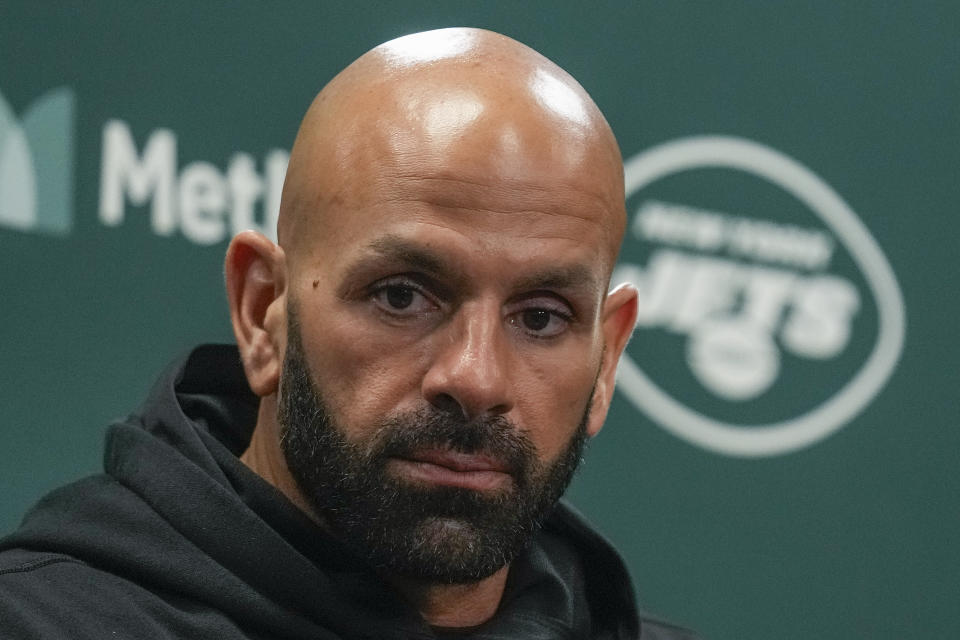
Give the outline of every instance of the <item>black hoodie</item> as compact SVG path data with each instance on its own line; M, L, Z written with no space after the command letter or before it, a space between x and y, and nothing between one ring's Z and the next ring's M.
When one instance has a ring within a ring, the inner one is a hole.
M246 383L235 346L202 346L162 377L139 413L108 428L104 461L105 473L81 480L47 495L27 514L21 527L0 543L0 638L169 639L179 638L228 639L438 638L417 613L346 548L317 527L282 494L243 465L237 457L248 444L259 404ZM494 618L463 638L631 638L679 640L694 637L684 630L637 615L627 571L615 551L568 506L560 503L526 551L512 564L502 602Z

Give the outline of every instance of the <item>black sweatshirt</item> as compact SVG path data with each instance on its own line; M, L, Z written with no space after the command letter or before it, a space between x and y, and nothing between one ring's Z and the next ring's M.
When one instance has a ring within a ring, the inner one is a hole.
M237 457L248 445L259 403L246 384L236 347L203 345L162 376L140 412L108 428L103 473L84 479L48 494L28 513L19 529L0 542L0 638L153 639L232 639L433 638L438 636L407 603L340 543L323 532L282 494L243 465ZM638 615L626 569L614 550L569 507L561 502L526 551L512 564L501 605L492 620L460 638L632 638L676 640L693 637L681 629Z

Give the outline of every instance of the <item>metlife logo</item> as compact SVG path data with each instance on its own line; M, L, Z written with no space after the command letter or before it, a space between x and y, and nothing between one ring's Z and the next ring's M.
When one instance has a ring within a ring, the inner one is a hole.
M247 152L233 152L224 171L209 161L195 161L179 166L176 132L162 127L150 132L139 150L128 122L112 118L102 125L98 219L104 226L115 227L125 222L127 206L149 207L150 228L156 236L169 237L178 233L197 245L213 245L244 229L256 229L274 238L281 192L289 156L285 149L272 149L265 154L260 172L255 157ZM74 176L75 100L73 90L63 87L46 93L28 106L20 120L0 93L0 228L39 234L63 236L69 234L74 224L75 180Z
M14 111L0 92L0 226L21 231L63 236L71 230L73 221L74 185L73 178L75 99L71 89L62 87L50 91L38 98L24 110L22 118L18 119Z
M843 199L813 171L770 147L742 138L714 136L676 139L638 154L625 163L629 230L614 281L630 280L641 290L640 309L635 335L619 368L618 385L627 398L657 424L691 443L725 455L751 457L785 454L814 444L848 423L877 395L896 366L904 341L905 313L901 292L889 263L866 227Z
M243 152L233 154L224 172L210 162L194 161L178 170L177 137L173 131L162 129L152 131L139 153L128 124L120 120L110 120L103 129L99 216L102 224L115 227L124 221L127 201L136 206L150 205L151 230L159 236L171 236L179 230L185 238L199 245L216 244L245 229L255 229L274 239L283 182L289 158L287 151L276 149L269 151L264 160L264 176L258 173L254 156ZM263 209L262 221L258 220L257 202Z

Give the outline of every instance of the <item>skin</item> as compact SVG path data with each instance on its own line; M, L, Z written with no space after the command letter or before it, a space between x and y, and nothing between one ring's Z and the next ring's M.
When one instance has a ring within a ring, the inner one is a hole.
M400 38L369 51L330 82L311 104L294 144L282 199L277 245L256 232L243 232L232 240L226 259L226 277L233 325L250 386L262 399L250 447L241 459L323 526L292 478L280 450L276 408L287 335L288 303L296 301L308 367L349 438L362 441L383 416L429 403L467 415L504 414L528 433L542 461L553 461L567 444L590 400L589 436L600 431L613 395L616 365L635 323L637 294L630 285L607 291L625 223L621 158L614 137L599 110L576 81L540 54L504 36L476 29L449 29ZM510 567L506 567L473 585L437 585L385 576L436 627L476 626L495 614ZM401 477L417 479L412 463L394 459L388 468ZM511 481L506 476L491 479L492 487Z

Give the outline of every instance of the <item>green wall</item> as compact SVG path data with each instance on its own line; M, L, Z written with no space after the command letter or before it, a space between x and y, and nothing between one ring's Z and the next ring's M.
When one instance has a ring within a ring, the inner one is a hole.
M644 315L631 344L607 426L594 443L570 497L624 550L644 605L718 640L960 637L959 437L954 380L960 358L955 337L960 149L960 7L951 3L698 3L690 2L370 3L89 3L70 10L10 0L0 8L0 364L0 531L12 529L28 506L47 490L98 469L104 425L134 408L163 364L198 342L231 339L220 269L232 225L264 224L301 114L324 81L371 46L411 31L455 25L483 26L511 35L546 54L577 77L605 111L627 162L630 226L619 273L642 287Z

